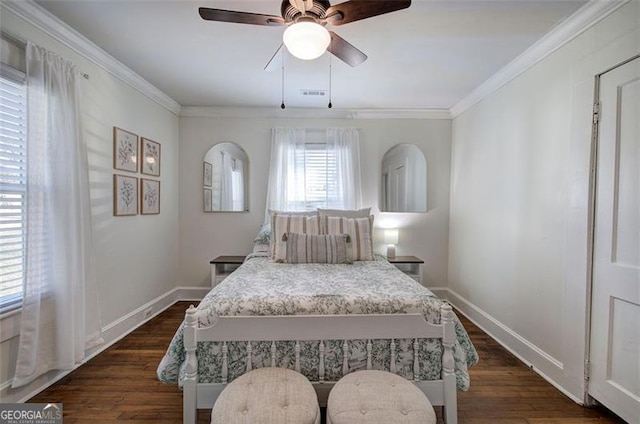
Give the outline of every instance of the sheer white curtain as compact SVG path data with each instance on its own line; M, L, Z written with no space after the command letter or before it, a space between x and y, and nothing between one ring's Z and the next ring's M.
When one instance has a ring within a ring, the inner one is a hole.
M233 211L244 211L245 208L244 203L244 189L243 185L244 179L244 169L242 160L234 159L232 161L232 171Z
M27 113L28 125L27 148L27 248L20 339L13 388L27 384L49 370L69 370L84 360L86 350L102 342L92 251L87 156L80 123L80 75L74 66L65 60L29 42L27 48Z
M267 210L265 221L268 221L268 209L292 211L306 210L318 204L322 207L342 209L357 209L361 203L361 176L359 152L359 134L357 129L349 128L330 129L320 132L320 140L317 130L307 130L299 128L273 128L272 133L272 141L269 180L266 206ZM324 187L324 200L318 201L318 174L327 181ZM326 164L319 164L319 158L325 158Z
M359 133L357 129L351 128L340 128L336 129L327 129L327 150L335 153L336 167L336 179L335 194L328 196L329 202L328 207L338 209L358 209L361 205L361 176L359 142Z
M272 133L272 139L266 208L265 223L269 216L268 209L289 211L304 210L305 187L303 178L296 178L296 176L304 175L304 163L295 152L305 149L305 130L300 128L273 128Z
M232 156L227 152L222 151L221 156L222 169L221 176L221 191L220 198L221 210L226 211L233 210L233 191L232 168Z

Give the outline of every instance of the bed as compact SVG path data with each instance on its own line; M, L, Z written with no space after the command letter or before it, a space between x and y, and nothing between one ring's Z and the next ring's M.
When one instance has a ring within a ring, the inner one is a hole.
M468 390L470 382L467 368L477 362L478 356L465 330L447 305L427 289L397 269L378 254L373 261L358 261L351 264L298 264L274 263L265 252L248 256L243 265L207 294L196 309L191 309L173 338L158 368L158 378L165 383L184 386L184 406L185 422L193 422L196 408L211 407L226 383L253 368L268 366L285 367L298 370L314 383L322 405L332 384L346 373L362 369L378 369L389 370L414 381L427 394L434 405L444 405L448 423L455 423L455 389ZM426 322L442 333L442 339L428 338L419 329L427 327ZM444 333L444 323L449 323L451 334L448 343ZM447 372L450 376L447 389L444 383Z

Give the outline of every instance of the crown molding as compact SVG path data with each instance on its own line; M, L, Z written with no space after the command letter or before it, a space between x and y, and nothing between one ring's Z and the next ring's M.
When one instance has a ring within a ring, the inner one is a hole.
M351 117L354 119L436 119L452 119L451 114L449 110L445 109L356 109L351 111Z
M479 86L450 109L452 118L456 117L529 69L579 35L608 15L631 0L590 0L590 1L546 34L523 53L517 57Z
M283 118L336 119L345 119L349 118L349 111L344 109L312 108L290 108L282 109L279 107L220 107L195 106L183 106L180 115L182 117L230 118Z
M7 9L36 27L121 80L176 115L180 114L181 107L178 103L163 92L109 54L71 27L31 0L5 0L0 3L0 7Z
M287 108L283 110L278 107L267 108L255 107L182 107L180 117L234 118L294 118L317 119L452 119L449 111L445 109L355 109L301 108Z

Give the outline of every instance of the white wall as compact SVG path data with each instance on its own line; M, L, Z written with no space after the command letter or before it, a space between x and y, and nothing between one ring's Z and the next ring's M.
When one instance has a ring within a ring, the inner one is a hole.
M583 366L585 346L587 276L587 217L591 110L594 75L640 52L640 14L637 1L631 1L521 75L453 120L449 271L449 287L454 303L488 329L511 349L559 385L576 400L583 400Z
M83 116L86 140L88 144L93 231L101 313L103 327L110 328L128 314L157 297L171 290L176 286L178 275L178 123L177 116L128 85L10 12L3 8L0 21L2 29L19 38L32 41L75 63L81 71L90 74L90 78L82 83L84 105ZM159 142L162 146L161 193L161 214L152 216L113 217L112 178L112 129L114 125ZM12 376L18 338L14 337L0 344L0 388L4 388ZM3 401L12 401L29 392L28 388L20 391L2 392ZM9 325L9 320L2 320L2 340L15 331ZM30 386L31 390L41 384L41 380ZM11 321L17 323L14 316Z
M180 117L180 282L186 286L205 286L210 284L209 260L219 255L248 254L252 248L252 242L264 218L272 126L317 128L336 127L353 127L361 129L361 159L363 174L363 207L373 206L372 211L377 215L375 225L385 224L401 227L397 255L417 255L425 260L424 284L431 287L446 285L447 269L451 120L419 120L415 119L389 120L237 118ZM250 213L204 213L202 195L202 161L207 150L215 144L224 141L233 141L240 145L249 156L250 194ZM381 214L378 209L381 163L384 153L397 143L414 143L424 152L427 161L428 177L428 213ZM383 252L385 248L379 244L376 251Z

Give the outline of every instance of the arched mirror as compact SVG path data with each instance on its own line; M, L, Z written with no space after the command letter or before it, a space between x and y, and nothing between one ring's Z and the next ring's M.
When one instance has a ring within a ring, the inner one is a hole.
M425 156L417 146L412 144L398 144L387 151L384 156L382 162L380 211L385 212L427 212L427 169Z
M242 148L233 142L222 142L214 146L205 154L203 168L203 195L205 212L244 212L249 211L249 198L248 181L249 165L248 156Z

